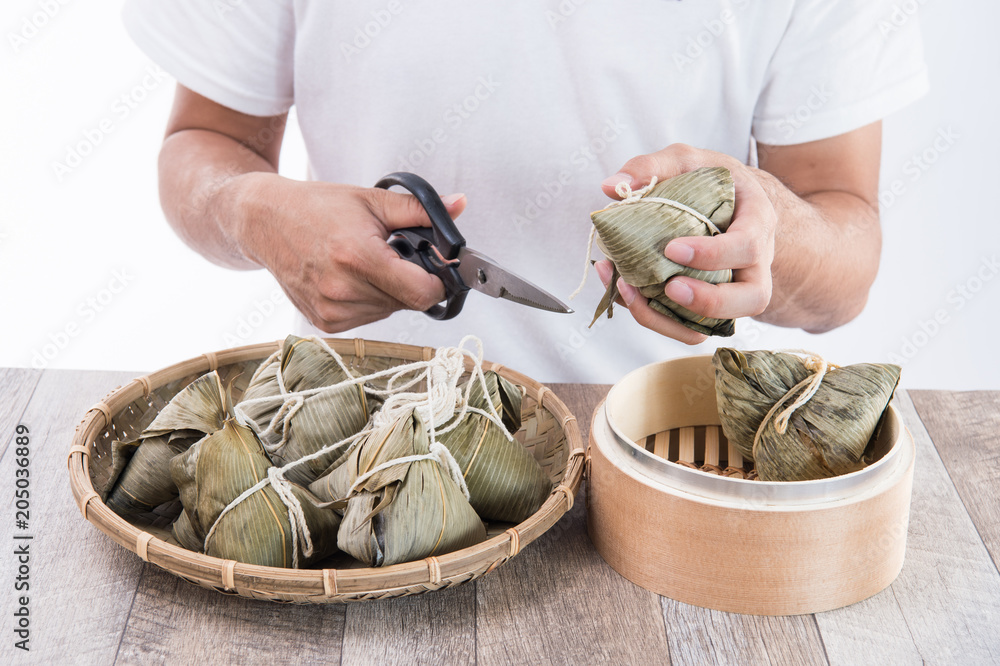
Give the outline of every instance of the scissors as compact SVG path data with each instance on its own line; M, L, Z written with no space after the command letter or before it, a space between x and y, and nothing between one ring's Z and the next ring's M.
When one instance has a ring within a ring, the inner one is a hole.
M572 309L542 289L503 268L493 260L466 246L465 241L449 215L440 197L430 184L418 175L406 172L396 172L386 175L374 187L386 189L399 185L414 195L426 211L431 222L432 227L410 227L393 232L386 241L403 259L417 265L443 281L447 300L432 307L424 313L437 320L451 319L461 312L470 288L495 298L502 298L524 305L558 313L573 313Z

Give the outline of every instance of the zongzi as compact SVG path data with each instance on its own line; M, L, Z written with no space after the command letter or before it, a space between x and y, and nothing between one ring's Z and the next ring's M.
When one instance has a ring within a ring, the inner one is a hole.
M220 429L227 415L227 394L217 373L213 371L204 375L185 387L165 406L137 440L112 443L112 474L105 488L105 503L122 517L148 511L178 497L178 491L169 473L171 459L186 450L199 439Z
M685 236L711 236L726 230L731 222L735 206L735 187L729 170L723 167L698 169L655 184L650 188L633 193L627 187L619 193L625 198L591 215L598 239L598 246L613 264L614 274L594 316L594 322L606 311L612 317L614 300L619 296L616 284L619 275L648 299L650 307L691 329L708 335L731 336L734 332L734 321L708 318L690 311L667 297L664 291L666 281L679 274L716 284L732 281L731 270L705 271L679 265L665 257L664 249L671 240Z
M378 397L367 394L362 383L351 383L355 378L339 357L325 344L316 339L287 336L277 357L263 365L254 376L237 407L246 416L276 465L282 466L314 453L327 445L347 439L364 428L371 414L382 402ZM303 485L309 484L333 464L338 463L346 449L346 444L287 471L287 479ZM311 392L305 395L295 395L304 391Z
M816 357L805 359L793 354L765 352L739 352L729 349L719 349L714 356L717 398L723 431L733 444L744 451L748 434L752 431L750 453L760 479L764 481L794 481L824 478L845 474L865 467L866 450L899 381L900 369L897 365L863 363L843 367L831 366Z
M468 406L480 411L467 413L461 422L453 429L440 435L438 439L453 455L463 475L469 491L471 505L483 519L519 523L537 511L551 491L552 483L537 462L520 443L509 437L520 428L522 394L519 388L493 371L484 372L486 390L477 378L472 378ZM487 415L493 411L501 414L503 428Z
M345 462L310 486L320 498L330 500L340 499L345 506L338 542L339 548L370 566L386 566L454 551L486 540L485 527L442 461L431 454L429 434L415 410L410 412L378 428L359 443Z
M171 474L179 490L184 511L174 524L173 537L186 548L212 556L265 566L293 567L319 560L336 552L336 537L341 517L333 509L322 506L318 499L302 487L288 482L287 487L301 509L302 525L292 523L294 513L270 483L262 483L273 466L254 432L228 419L221 430L201 440L171 462ZM258 489L238 503L234 503L242 494L258 485Z

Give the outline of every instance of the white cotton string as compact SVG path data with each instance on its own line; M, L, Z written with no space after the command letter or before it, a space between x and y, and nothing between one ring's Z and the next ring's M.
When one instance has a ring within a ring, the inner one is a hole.
M624 181L618 183L614 189L621 199L610 204L601 210L607 210L619 206L641 203L653 203L666 205L690 214L706 225L713 235L721 233L717 226L707 217L698 211L680 202L662 197L647 197L659 180L654 176L646 186L634 191L631 188L630 184ZM582 280L576 290L568 298L572 300L581 293L586 284L589 274L593 249L596 233L596 227L592 227L590 232Z
M268 478L273 488L287 508L289 521L291 527L293 550L293 568L299 568L299 550L298 545L301 538L303 547L302 553L304 557L310 557L314 551L310 531L301 504L293 493L291 485L283 477L283 470L273 467L268 469Z
M456 348L440 348L433 359L394 367L362 377L355 377L330 386L252 399L240 404L255 404L283 400L283 404L264 432L273 432L279 421L286 432L289 419L303 406L305 397L346 385L359 384L386 376L390 377L386 390L369 390L374 395L388 395L397 380L413 373L418 373L395 390L401 391L388 396L382 408L362 431L280 467L268 468L268 477L244 491L224 508L208 531L204 543L205 553L221 519L236 506L270 483L287 508L292 532L293 550L293 567L298 569L299 541L303 544L302 552L306 558L313 553L313 544L300 502L294 495L291 484L283 475L287 470L321 457L345 444L349 444L343 455L349 455L365 437L405 415L407 410L416 410L428 426L430 439L429 454L402 457L385 462L359 477L352 485L348 496L375 473L396 465L423 460L434 460L446 470L468 500L469 492L463 475L451 452L435 438L456 428L469 413L477 413L494 422L509 440L513 440L491 400L482 367L483 351L481 342L473 336L466 336ZM467 405L473 381L480 382L489 406L489 412ZM473 359L472 376L462 392L458 388L458 382L464 373L464 357ZM256 423L245 414L238 403L234 408L236 420L246 427L251 423L255 432L260 430ZM402 392L423 379L427 381L427 392ZM320 339L316 338L350 375L337 354ZM470 341L477 345L475 354L464 347ZM264 448L271 452L285 444L284 438L280 445ZM283 379L278 376L279 390L284 391ZM445 427L437 430L438 423Z
M582 291L587 283L591 262L593 247L596 235L596 227L592 226L589 235L585 263L583 274L581 281L575 291L569 296L569 300L575 299Z
M837 364L830 363L817 354L800 350L782 350L786 353L802 355L807 357L804 362L805 367L813 373L810 377L797 384L770 408L757 431L752 445L755 450L765 428L777 411L774 423L775 429L778 434L785 434L791 417L797 409L803 406L813 397L820 387L826 374L830 370L840 368ZM797 399L779 412L778 411L790 397L801 391Z
M648 185L637 190L633 191L628 183L623 181L616 185L616 192L622 199L609 204L604 210L624 205L631 205L639 203L653 203L666 205L687 213L693 216L706 225L713 234L721 233L717 226L707 217L698 211L680 202L668 198L647 196L652 190L658 181L655 175Z

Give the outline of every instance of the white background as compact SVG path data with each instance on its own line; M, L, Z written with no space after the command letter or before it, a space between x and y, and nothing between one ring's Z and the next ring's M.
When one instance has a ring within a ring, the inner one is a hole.
M171 102L173 81L162 76L125 35L119 19L121 2L85 3L72 0L7 0L0 12L0 91L0 347L0 365L149 371L210 350L285 337L292 324L292 309L266 272L237 273L214 267L184 246L163 220L156 195L156 155ZM900 0L896 19L921 21L933 92L928 97L886 120L881 188L884 238L881 270L865 313L844 328L819 336L743 322L738 337L725 343L750 348L812 348L838 362L891 361L904 365L903 385L909 388L1000 389L1000 362L994 348L1000 323L1000 225L1000 92L998 88L1000 4L979 0ZM293 122L283 147L282 172L289 177L305 177L305 153ZM97 144L68 173L56 174L55 163L67 163L67 152L82 143ZM692 349L693 354L712 350L718 340Z

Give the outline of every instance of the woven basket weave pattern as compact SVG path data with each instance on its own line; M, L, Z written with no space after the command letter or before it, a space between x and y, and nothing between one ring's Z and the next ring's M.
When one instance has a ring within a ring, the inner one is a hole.
M88 412L75 433L69 460L72 491L84 517L115 541L149 561L193 583L221 592L266 600L302 603L325 603L379 599L416 594L469 582L495 569L547 530L570 508L582 474L583 450L576 420L552 392L527 376L487 362L483 369L493 369L523 389L522 427L515 437L535 457L555 487L543 506L525 521L477 545L448 554L382 568L282 569L230 562L196 553L167 543L171 522L181 510L179 500L159 506L150 512L123 519L106 507L93 489L106 481L110 472L112 441L137 437L174 395L204 373L216 368L225 385L231 382L234 398L241 396L260 362L281 346L280 342L206 354L143 377L115 390ZM331 345L358 374L368 374L405 362L430 359L434 349L359 340L328 340Z

